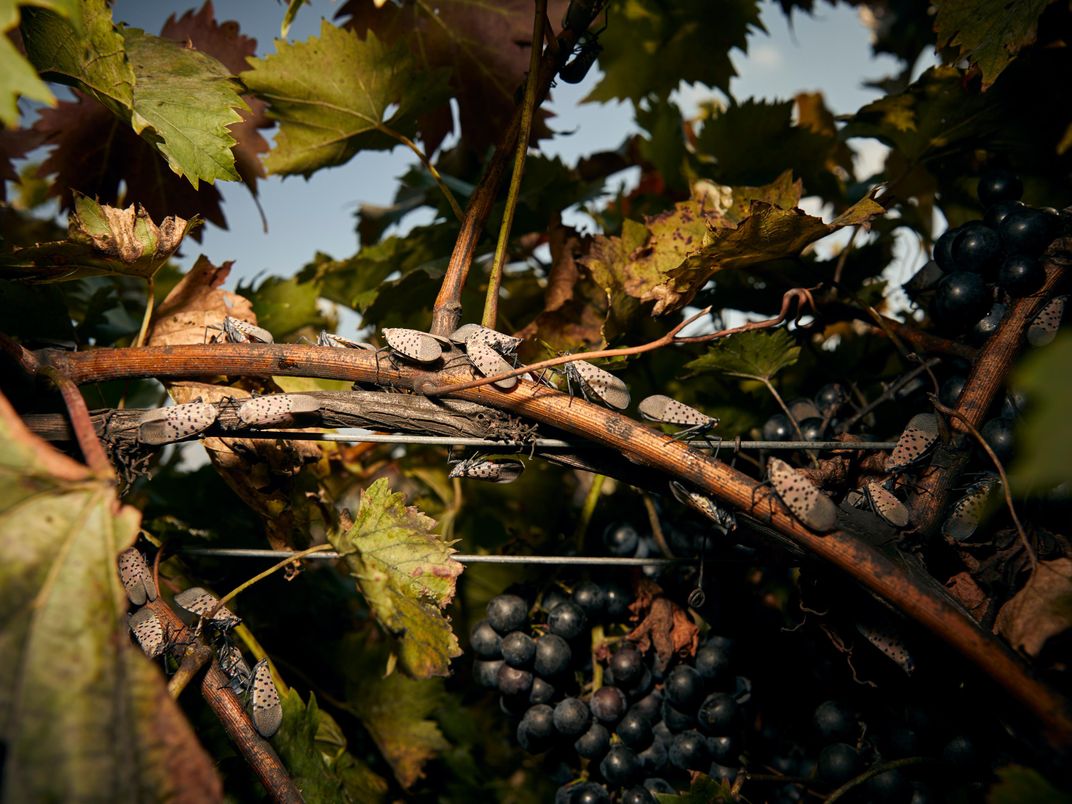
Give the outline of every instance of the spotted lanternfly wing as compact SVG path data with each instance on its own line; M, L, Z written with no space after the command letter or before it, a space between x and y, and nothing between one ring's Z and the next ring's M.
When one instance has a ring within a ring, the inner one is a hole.
M733 513L717 504L708 497L688 489L682 484L677 481L671 481L670 486L672 493L677 500L690 507L709 519L725 531L734 530L737 526L736 518Z
M370 344L349 339L339 335L322 330L318 337L317 342L317 346L375 351L376 347Z
M193 587L177 594L174 599L175 603L185 610L203 617L216 610L211 618L211 622L221 628L229 628L238 624L242 621L225 606L220 606L217 611L218 598L200 587Z
M159 619L151 609L142 607L128 617L128 624L142 650L151 658L157 657L164 651L166 644L163 626Z
M653 421L689 427L715 426L718 420L708 416L694 408L665 395L652 395L641 401L638 406L638 410L643 418Z
M1067 296L1057 296L1050 301L1036 316L1031 322L1027 331L1027 340L1033 346L1045 346L1054 340L1062 320Z
M477 324L470 323L461 326L450 335L450 340L459 344L467 344L470 339L479 338L496 350L505 355L513 355L522 342L522 338L517 338Z
M449 474L449 478L464 478L477 479L497 483L509 483L515 481L525 469L523 462L516 460L505 460L495 461L476 458L469 458L454 465Z
M276 394L254 398L246 401L238 407L237 416L242 423L248 426L271 426L289 422L295 414L317 412L320 408L320 403L315 397L301 394Z
M385 341L394 351L411 360L422 363L432 363L441 357L443 350L441 343L429 334L417 330L400 328L386 328L381 331Z
M246 343L251 342L269 344L275 342L272 334L267 330L237 318L226 316L222 328L228 340L235 343Z
M236 695L243 695L249 688L252 677L252 671L244 659L239 649L232 644L226 643L218 651L218 661L221 669L230 680L229 686Z
M993 494L1000 486L1000 479L995 475L991 475L968 487L965 493L954 505L942 525L942 533L946 538L960 542L971 538L988 512Z
M130 601L136 605L142 606L147 600L155 601L158 595L156 586L153 580L152 572L140 551L132 547L120 553L118 559L118 568L120 577Z
M896 496L877 481L870 481L864 485L864 491L874 511L884 520L893 527L900 528L906 527L909 522L909 512L906 506Z
M916 667L914 659L903 641L897 634L890 630L860 623L856 623L856 629L868 642L898 665L906 674L912 675Z
M142 416L138 429L138 439L140 443L151 445L160 445L175 442L198 434L209 428L218 418L218 410L214 405L198 402L193 402L148 411Z
M630 405L630 392L625 383L614 375L587 362L578 360L565 364L565 370L570 380L578 384L586 395L595 397L610 407L620 410L625 410Z
M937 416L933 414L918 414L912 418L899 438L895 447L887 459L885 467L887 472L895 472L911 466L923 458L938 441L938 423Z
M777 458L771 458L769 462L769 475L772 486L780 499L794 516L807 527L818 532L828 531L834 528L837 520L837 506L830 498L823 494L809 477Z
M466 340L466 353L470 361L479 373L484 376L490 376L511 370L513 367L478 333ZM514 388L519 380L516 376L496 381L493 385L502 390L508 390Z
M282 709L279 695L266 659L258 662L253 669L251 700L252 719L255 727L260 735L267 738L272 737L280 727L282 720Z

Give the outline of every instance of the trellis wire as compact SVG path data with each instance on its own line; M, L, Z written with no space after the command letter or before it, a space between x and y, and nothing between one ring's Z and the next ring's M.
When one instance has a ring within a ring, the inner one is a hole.
M694 563L696 559L664 558L631 558L584 556L523 556L456 554L450 558L464 564L523 564L546 565L603 566L633 567L640 566L665 566L684 563ZM296 551L262 549L218 548L186 548L182 552L189 555L238 558L282 559L295 555ZM341 556L335 551L324 551L304 556L302 560L321 559L337 559Z

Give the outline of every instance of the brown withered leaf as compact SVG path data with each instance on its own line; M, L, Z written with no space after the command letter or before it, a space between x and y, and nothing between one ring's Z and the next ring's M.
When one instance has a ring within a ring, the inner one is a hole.
M1032 656L1038 655L1049 639L1068 630L1072 625L1072 558L1060 558L1055 560L1040 562L1025 586L1000 609L995 624L995 632L1001 635L1014 647Z
M385 4L367 0L349 0L338 12L337 18L347 17L346 26L352 28L364 39L369 29L390 45L406 40L417 58L430 69L449 68L451 72L450 85L458 101L462 134L469 147L479 151L493 144L497 133L507 125L516 106L515 94L528 69L533 20L532 5L528 0L500 0L494 4L471 0L441 0L434 5L425 3ZM449 108L443 106L421 121L422 138L428 152L434 151L449 131ZM561 20L568 6L568 0L549 0L546 16L553 21ZM535 139L549 135L546 125L540 122L546 113L533 123Z
M950 578L945 585L947 590L971 615L977 622L981 621L986 613L989 600L986 595L968 572L960 572Z
M636 643L643 653L654 647L659 668L664 670L675 655L695 655L699 641L699 630L689 617L686 611L668 598L660 596L651 600L650 607L641 622L625 638Z

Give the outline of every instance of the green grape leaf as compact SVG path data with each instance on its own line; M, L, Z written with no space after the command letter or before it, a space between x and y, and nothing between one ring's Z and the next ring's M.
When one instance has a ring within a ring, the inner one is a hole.
M4 795L8 801L61 801L65 800L134 801L163 798L220 801L223 795L216 769L166 688L160 671L132 643L125 623L128 601L117 574L116 558L137 536L141 516L136 509L118 504L113 481L95 475L28 432L5 398L0 396L0 671L0 739L6 745Z
M1047 804L1068 800L1068 793L1057 788L1045 779L1037 770L1019 765L1007 765L996 770L998 781L994 782L988 790L986 800L987 804Z
M364 645L359 653L348 660L348 700L391 767L399 783L406 789L422 777L422 768L427 761L450 747L436 723L429 717L440 707L445 694L443 683L439 679L418 681L394 673L384 677L385 655Z
M687 189L686 170L687 154L685 136L685 127L680 108L668 98L652 98L637 108L635 114L637 124L647 132L649 136L640 138L638 147L641 157L652 164L669 187L678 190Z
M386 800L387 782L364 763L347 751L346 738L332 717L318 707L314 693L310 693L309 704L305 704L293 688L280 698L284 714L282 727L272 742L306 801L333 801L357 804Z
M31 64L21 55L5 33L0 33L0 124L7 126L17 126L20 117L17 102L19 96L50 105L55 105L56 101L46 84L41 80Z
M763 29L760 19L758 3L753 0L731 0L719 4L716 24L712 24L712 9L708 0L687 0L666 4L653 0L625 0L613 7L609 24L598 40L603 48L598 64L605 74L585 101L631 100L635 103L650 95L665 98L683 82L697 82L729 92L730 80L737 75L730 57L732 49L746 51L749 31Z
M697 774L689 789L682 794L666 793L655 793L654 797L661 804L709 804L715 802L737 802L738 798L731 789L728 783L723 783L705 775Z
M780 371L795 364L799 358L801 349L784 329L766 330L755 330L737 333L715 341L706 354L686 364L685 368L694 373L716 371L739 377L769 382Z
M316 285L311 283L300 283L297 278L268 277L255 288L239 286L238 292L251 299L258 325L267 329L279 337L289 335L304 327L323 328L327 325L327 320L317 307L319 295Z
M440 102L445 96L445 79L441 72L421 72L403 44L388 49L371 31L364 42L352 31L341 29L323 20L320 36L295 45L276 39L276 54L251 61L252 68L240 75L247 87L269 104L269 116L279 121L280 130L265 163L270 173L308 175L323 167L343 164L361 150L388 150L416 133L417 118L431 104Z
M1067 426L1068 412L1072 407L1072 333L1062 332L1052 344L1026 355L1016 369L1012 386L1032 400L1030 406L1016 429L1017 455L1009 474L1010 481L1017 494L1039 493L1061 484L1072 485L1072 467L1068 460L1072 444L1072 433Z
M77 279L89 276L115 274L139 277L147 279L153 276L177 250L185 236L198 222L175 217L165 218L158 226L142 209L131 206L124 210L102 205L87 197L77 196L68 220L68 236L66 240L42 243L0 255L0 274L8 277L36 281L55 281Z
M1030 0L1026 2L1010 3L1004 0L941 0L935 3L936 13L934 24L939 49L950 47L958 48L955 61L966 59L980 68L983 79L983 89L987 88L1016 56L1019 51L1035 42L1039 17L1054 0Z
M455 550L433 532L436 522L415 508L406 506L402 494L392 493L386 479L381 478L366 489L352 523L342 532L336 528L329 531L329 539L343 557L377 620L397 641L400 668L409 676L420 679L449 674L450 659L461 654L457 638L452 632L449 617L442 612L454 597L457 579L464 567L451 557Z

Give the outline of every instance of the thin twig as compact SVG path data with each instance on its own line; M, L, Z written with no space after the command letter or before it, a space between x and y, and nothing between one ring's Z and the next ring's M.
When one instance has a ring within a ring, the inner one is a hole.
M874 777L899 768L933 764L939 762L932 757L909 757L873 765L861 774L848 781L838 788L825 799L826 804L832 804L847 795L850 791Z
M155 274L147 277L147 295L146 308L143 317L138 335L133 345L136 349L144 346L147 336L155 305Z
M532 556L465 554L451 554L451 559L463 564L487 564L588 566L623 567L664 566L671 564L691 561L691 559L675 559L592 556ZM262 559L285 559L285 564L292 561L299 555L293 551L249 548L190 548L183 550L183 554L222 557ZM335 560L341 556L331 549L305 555L306 558L317 560Z
M84 399L77 384L53 367L46 366L40 371L54 383L60 392L68 412L72 429L88 466L96 475L114 480L114 470L97 435Z
M376 127L385 134L393 138L410 149L419 159L429 173L448 202L456 218L460 221L464 221L464 213L453 193L447 185L437 169L422 149L407 136L385 125L381 124Z
M254 584L270 576L279 570L284 568L295 561L312 554L330 551L332 547L326 543L293 554L262 572L245 581L219 599L215 607L204 616L205 620L210 620L217 611L239 594Z
M908 350L901 342L901 338L890 329L889 320L885 318L872 306L867 308L869 314L875 322L877 326L885 332L895 347L907 361L919 360L917 353ZM939 391L939 384L935 374L932 372L925 361L923 365L931 380L935 393Z
M1038 565L1038 558L1029 542L1024 528L1015 509L1007 476L1002 463L992 448L966 417L958 411L941 403L935 394L928 394L930 399L936 410L945 415L950 416L958 420L986 453L994 465L1001 481L1005 501L1023 547L1027 554L1034 572Z
M792 426L799 440L806 441L795 417L776 389L767 377L758 377L751 375L745 375L728 372L732 376L743 377L749 379L759 380L767 389L781 408ZM813 452L808 452L813 463L817 466L819 461Z
M574 533L574 542L578 551L583 553L584 544L589 524L601 495L606 476L601 474L595 474L592 479L592 483L586 495Z
M667 541L659 519L658 514L650 494L643 492L642 499L648 516L653 538L663 555L671 559L675 557Z
M933 358L918 366L892 383L878 396L872 400L837 428L839 432L849 432L859 421L884 402L891 400L898 391L922 372L930 369L942 362L942 358Z
M860 224L853 227L849 240L839 256L836 266L832 283L836 286L840 285L842 275L848 257L853 250L854 242L862 227Z
M529 68L522 109L520 129L516 145L513 170L495 252L490 272L482 320L484 326L493 329L497 326L498 301L511 229L518 201L531 132L532 121L537 101L537 90L544 21L546 17L547 0L536 0Z

